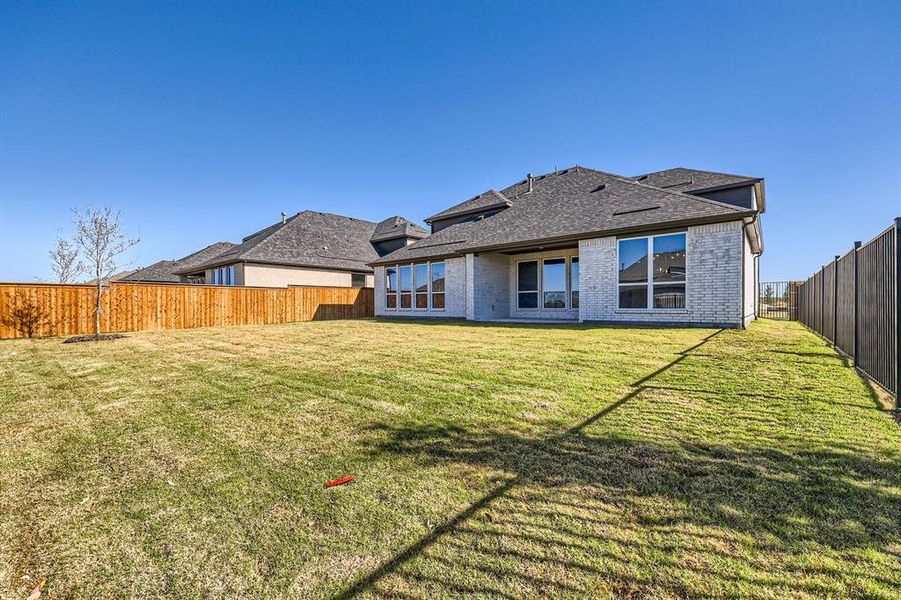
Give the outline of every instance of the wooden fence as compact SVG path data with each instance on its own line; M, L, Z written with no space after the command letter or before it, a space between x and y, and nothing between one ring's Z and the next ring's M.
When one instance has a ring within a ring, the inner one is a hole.
M234 287L199 285L123 283L115 282L104 292L102 300L101 332L121 332L236 325L284 323L288 322L369 317L374 315L372 288L349 288L296 286L281 288ZM96 287L87 285L0 283L0 339L27 337L64 336L93 333Z
M800 321L827 339L835 348L854 359L856 367L895 396L896 406L901 407L901 217L891 227L866 244L856 243L847 254L838 256L800 286L799 295L800 302L799 313Z

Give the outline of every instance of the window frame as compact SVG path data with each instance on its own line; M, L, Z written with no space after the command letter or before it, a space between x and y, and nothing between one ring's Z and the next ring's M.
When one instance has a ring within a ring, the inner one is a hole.
M572 310L579 310L579 277L577 273L575 278L573 278L573 264L579 264L579 255L569 256L569 269L567 270L568 286L568 298L569 304L568 308ZM575 280L576 286L574 287L573 283ZM573 301L574 297L577 301ZM575 292L576 296L573 295Z
M543 256L540 261L541 270L541 275L539 281L540 294L539 299L540 301L539 306L540 310L553 311L569 310L571 307L568 297L569 293L570 261L568 256ZM563 260L563 290L546 290L544 287L544 272L545 264L549 261L559 261ZM548 291L558 293L563 292L564 304L562 307L549 307L545 305L547 301L545 295Z
M688 310L688 296L687 292L688 272L688 231L671 231L664 233L617 237L616 242L616 264L617 268L616 275L617 282L616 295L616 310L627 312L684 312ZM654 284L653 275L654 267L654 249L653 242L656 238L673 236L682 234L685 238L685 261L686 267L685 280L681 282L671 282L661 283L661 286L682 286L685 291L685 306L681 308L654 308ZM647 269L647 281L643 283L629 282L620 282L620 243L626 241L644 239L646 243ZM646 300L647 306L643 308L620 307L620 291L623 286L632 287L642 286L646 286Z
M529 259L517 260L515 273L516 281L516 304L517 310L532 311L539 311L541 304L541 291L542 283L541 278L542 272L541 265L542 261L538 258L531 258ZM536 286L535 290L529 290L521 291L519 277L519 265L523 263L536 263ZM520 294L524 293L535 294L536 301L534 307L524 307L520 306Z
M414 311L418 312L431 311L446 311L446 280L447 268L444 260L401 263L385 266L385 275L384 279L385 291L385 310L400 311ZM438 264L444 265L444 275L445 283L444 290L440 292L433 292L433 283L432 266ZM425 266L425 274L427 281L426 291L416 291L417 283L416 272L418 266ZM401 268L410 268L410 292L401 292ZM433 301L434 294L441 294L445 300L445 307L435 308ZM395 272L396 282L396 289L392 291L389 288L389 272L392 268ZM416 308L416 295L426 295L426 307ZM410 293L410 307L401 307L401 299L404 293ZM388 306L388 298L391 294L395 296L395 307Z
M429 310L445 311L446 305L447 271L446 263L443 261L428 261L428 277L429 281L428 294L428 300ZM434 279L433 270L433 266L438 264L442 265L443 275L443 289L439 292L435 292L433 289ZM434 296L440 294L442 298L442 307L434 308Z

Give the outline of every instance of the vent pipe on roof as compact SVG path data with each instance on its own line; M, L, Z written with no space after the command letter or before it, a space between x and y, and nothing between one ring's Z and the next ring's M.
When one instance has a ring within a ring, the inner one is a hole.
M533 192L533 175L530 173L527 174L528 188L528 192Z
M281 223L284 224L286 223L286 219L287 215L285 212L281 212Z

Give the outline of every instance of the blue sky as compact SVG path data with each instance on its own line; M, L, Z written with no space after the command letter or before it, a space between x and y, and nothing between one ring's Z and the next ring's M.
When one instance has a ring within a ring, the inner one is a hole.
M236 240L289 214L308 208L376 220L398 213L418 220L492 187L499 189L526 175L579 164L628 175L681 166L766 177L768 204L762 274L766 280L803 277L857 239L870 239L901 213L901 3L373 3L359 4L63 3L0 4L0 281L50 278L47 252L58 230L68 231L71 207L106 204L121 209L126 227L143 239L128 258L137 266L181 256L216 240Z

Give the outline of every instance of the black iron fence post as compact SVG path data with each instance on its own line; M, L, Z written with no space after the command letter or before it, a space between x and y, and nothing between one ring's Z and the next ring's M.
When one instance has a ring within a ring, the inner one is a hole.
M859 250L862 245L862 241L855 241L853 250L854 254L853 295L853 357L855 368L859 363L859 314L858 291Z
M838 282L839 274L838 267L839 255L835 255L833 263L833 304L832 317L833 321L832 334L832 343L833 347L838 347Z
M901 216L895 219L894 227L895 247L894 276L894 296L895 330L894 340L895 350L895 406L896 412L901 412Z

